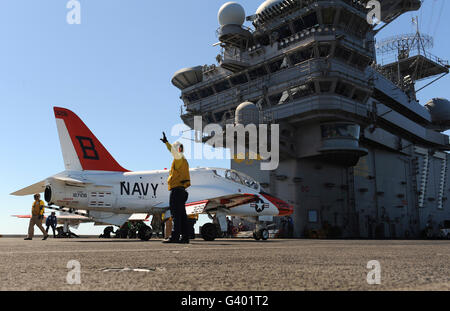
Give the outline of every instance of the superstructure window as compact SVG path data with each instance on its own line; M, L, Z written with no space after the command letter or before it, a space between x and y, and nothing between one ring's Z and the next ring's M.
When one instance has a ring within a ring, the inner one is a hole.
M221 122L225 113L225 111L221 111L216 113L215 112L214 117L216 122Z
M334 18L336 11L334 8L326 8L322 10L322 14L323 22L325 25L332 25L334 22Z
M314 54L313 53L313 48L311 47L306 49L305 49L295 52L289 56L292 64L295 65L296 65L306 60L313 58Z
M336 86L336 90L335 92L340 95L347 97L349 97L352 89L352 86L346 83L340 82L338 82Z
M221 92L227 90L231 87L228 80L224 80L224 81L218 83L214 85L214 87L216 91L217 92Z
M358 54L357 54L353 57L352 61L359 69L364 70L369 64L370 60L368 57Z
M335 57L344 61L345 62L346 62L350 59L352 52L349 50L341 46L337 46L335 50Z
M196 91L189 93L185 95L185 97L189 102L193 102L199 100L200 98Z
M367 96L367 93L365 91L358 89L356 89L353 94L352 99L361 103L363 103L365 100Z
M248 82L248 79L246 75L245 74L241 74L236 76L235 76L230 79L233 85L237 86L238 85L243 84Z
M296 33L308 28L310 28L318 24L317 14L314 12L298 19L293 22L294 30Z
M278 33L278 40L281 40L288 37L292 35L292 33L288 24L274 30L274 32Z
M287 59L285 56L284 58L278 59L268 64L269 69L271 73L274 73L280 70L288 67L288 64Z
M214 94L214 89L213 91L212 87L207 87L199 90L200 96L201 98L205 98L210 96Z
M286 91L278 93L269 96L268 99L269 99L269 103L273 106L277 105L281 105L287 103L289 100L289 93Z
M320 92L322 93L326 93L331 92L332 82L330 81L321 81L319 82Z
M328 43L322 43L324 44L319 44L318 49L319 53L319 57L328 57L330 55L331 49L331 45Z
M364 35L368 29L367 29L369 25L366 20L355 16L353 24L351 25L351 29L353 29L355 34L360 37Z
M310 82L310 83L295 87L290 90L293 101L294 100L307 96L311 95L315 93L315 86L313 82Z
M334 124L325 124L321 126L322 134L322 138L328 139L331 138L351 138L358 139L359 141L360 133L360 126L356 124L341 123L338 123Z
M264 66L261 66L253 70L249 71L249 73L248 73L251 80L254 80L267 74L267 71Z
M347 28L348 24L352 19L352 14L348 11L344 9L342 10L341 11L339 21L339 26L340 24L343 28Z

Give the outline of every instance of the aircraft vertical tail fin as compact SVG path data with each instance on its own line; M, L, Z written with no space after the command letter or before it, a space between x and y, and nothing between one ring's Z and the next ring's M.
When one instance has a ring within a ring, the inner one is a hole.
M120 166L101 143L77 115L68 109L55 107L54 110L60 142L66 170L77 171L104 171L127 172L127 170Z

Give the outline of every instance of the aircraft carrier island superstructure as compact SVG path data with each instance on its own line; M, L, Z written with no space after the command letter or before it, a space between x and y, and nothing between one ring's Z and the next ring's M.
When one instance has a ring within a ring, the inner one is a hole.
M219 11L218 47L222 49L216 60L218 64L186 68L175 73L172 83L181 90L184 104L182 120L194 129L194 116L202 116L203 125L214 123L224 126L243 120L253 123L274 123L280 125L280 165L275 171L262 171L257 161L231 161L231 167L255 178L271 193L294 205L294 233L296 237L321 236L331 238L420 238L425 230L436 233L450 222L450 184L448 175L450 140L444 132L450 129L450 102L440 98L431 99L424 107L416 98L416 82L428 78L438 79L449 73L448 63L426 51L431 39L419 33L396 37L377 44L374 37L381 29L402 14L420 9L421 0L381 0L381 25L370 25L366 18L371 9L366 7L367 1L337 0L269 0L262 3L255 14L247 17L242 6L233 2L226 3ZM377 52L393 52L396 58L385 64L377 63ZM251 23L252 29L244 26L245 20Z

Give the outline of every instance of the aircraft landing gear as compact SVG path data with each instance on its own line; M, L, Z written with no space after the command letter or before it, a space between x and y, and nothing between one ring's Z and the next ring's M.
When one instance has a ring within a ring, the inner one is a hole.
M227 224L226 215L222 213L218 213L214 216L208 214L208 217L213 221L212 223L208 223L204 225L200 228L200 233L202 237L205 241L213 241L217 238L219 238L223 237L224 232L227 232Z
M267 225L267 222L263 221L256 221L256 227L254 231L253 230L253 235L254 239L258 241L261 240L265 241L269 239L269 238L270 237L268 228L274 225Z
M218 229L215 223L207 223L200 228L200 233L202 237L205 241L214 241L218 236Z
M261 240L265 241L269 239L269 231L267 229L263 228L258 230L256 228L253 232L253 235L254 239L258 241Z
M151 238L153 233L151 228L149 226L142 224L141 224L137 234L139 239L143 241L149 241Z

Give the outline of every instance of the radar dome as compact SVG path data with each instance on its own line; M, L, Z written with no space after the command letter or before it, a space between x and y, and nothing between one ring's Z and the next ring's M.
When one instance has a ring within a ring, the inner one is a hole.
M429 110L431 117L433 123L441 124L445 123L446 124L450 124L450 103L448 100L441 98L435 98L431 100L424 106Z
M275 5L280 3L284 1L282 0L267 0L259 6L256 12L256 14L260 14L261 13L265 10L269 8L274 6Z
M235 112L235 120L236 124L240 124L244 125L255 124L255 125L259 124L259 110L257 106L251 102L248 102L248 101L243 103L238 106Z
M221 26L230 25L237 25L241 26L244 24L246 15L245 12L244 8L239 4L235 2L226 2L219 10L218 15L218 19L219 23Z

